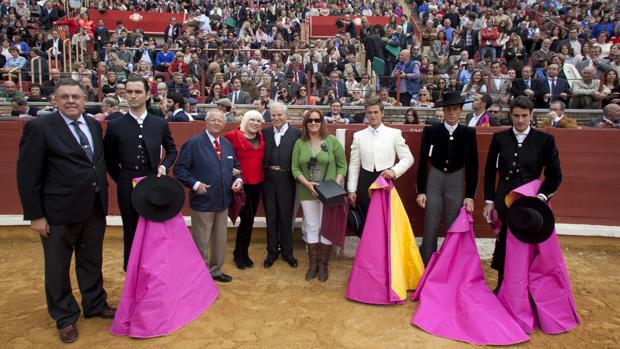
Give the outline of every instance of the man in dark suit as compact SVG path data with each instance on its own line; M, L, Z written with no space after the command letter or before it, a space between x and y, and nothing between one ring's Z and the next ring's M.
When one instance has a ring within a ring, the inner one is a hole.
M227 98L230 99L233 105L244 104L252 104L252 99L247 92L241 90L241 80L237 78L232 79L233 85L232 83L233 89L227 96Z
M424 231L423 241L420 250L423 261L426 265L437 248L437 242L440 224L443 216L444 227L450 227L458 215L461 207L465 207L468 212L473 213L475 196L478 178L478 155L475 128L463 126L458 123L464 102L459 92L449 92L435 105L443 108L444 122L424 128L421 142L417 180L417 203L425 210ZM426 170L430 161L430 170Z
M544 170L544 179L537 196L541 200L546 202L555 194L562 180L559 155L553 136L530 127L533 115L534 103L522 95L511 102L510 109L513 128L495 133L492 138L485 166L484 190L485 204L483 215L490 224L496 213L502 223L495 249L491 267L498 270L498 290L503 279L506 247L507 228L505 224L506 206L504 197L514 189L533 180L539 179ZM499 173L499 183L495 182Z
M324 88L325 90L330 89L334 89L336 92L336 99L340 99L340 98L348 96L346 87L345 83L341 80L338 72L334 71L329 74L329 80L325 82Z
M320 54L318 53L314 53L311 57L310 61L309 62L305 64L304 70L307 76L311 76L317 73L322 73L324 67L323 63L320 60Z
M604 128L611 128L620 129L620 106L617 104L608 104L603 110L603 115L598 116L592 119L591 120L588 125L589 127Z
M205 66L204 62L200 61L198 54L192 52L191 57L191 62L189 63L188 70L188 76L190 77L194 77L200 80L204 77L202 75L205 70Z
M487 109L493 104L493 100L488 94L484 93L476 93L472 105L473 112L466 114L466 120L465 125L469 127L490 126L490 117L487 113Z
M102 19L98 19L98 24L93 34L94 34L94 46L96 50L101 50L105 44L106 43L110 41L110 35L108 30L105 26L104 22Z
M190 202L192 226L192 236L197 247L214 280L222 282L230 282L232 277L222 272L222 268L225 258L227 239L228 208L232 200L232 193L243 189L240 173L233 174L233 168L240 168L231 144L226 138L221 136L226 123L223 112L215 109L209 111L205 120L206 132L202 132L189 140L184 144L174 168L174 175L183 185L190 189Z
M39 21L42 26L45 30L50 30L52 26L53 22L61 18L63 14L61 14L59 10L54 7L51 1L46 1L43 7L39 16Z
M168 43L170 39L171 40L174 41L178 38L180 34L182 29L182 25L176 22L176 18L175 17L171 17L170 19L170 23L166 28L163 33L164 37L164 43Z
M39 110L34 107L30 107L25 97L21 96L17 97L14 97L11 102L12 105L11 116L15 117L26 116L36 117Z
M570 97L571 89L566 79L558 77L559 71L558 65L554 64L550 64L547 69L547 77L539 81L541 82L536 84L537 89L535 90L536 100L536 107L541 108L548 108L550 102L559 100L567 104Z
M169 93L167 97L169 99L174 103L171 109L173 111L172 115L168 119L168 121L173 122L190 122L190 117L184 110L186 104L185 99L181 96L175 93Z
M21 140L17 165L17 183L25 219L31 221L31 227L40 234L44 252L45 270L45 288L48 311L56 323L62 342L69 343L78 339L76 323L80 316L80 307L73 296L69 273L72 256L75 250L77 278L82 298L82 306L85 317L103 317L109 319L114 318L115 310L107 304L107 296L103 287L102 264L102 249L108 204L106 174L101 127L95 119L83 116L85 101L85 92L82 85L71 79L62 79L56 87L55 98L59 111L29 122L25 126Z
M326 123L343 124L347 124L352 123L350 116L346 113L342 112L342 103L338 100L333 100L330 104L330 111L326 113L324 118Z
M131 204L132 187L132 180L137 177L147 176L157 174L158 176L165 175L172 165L177 155L176 148L167 121L154 115L147 113L146 104L148 98L149 85L147 81L140 77L132 77L127 80L126 87L126 93L129 112L122 117L112 120L108 125L104 141L107 169L110 176L117 184L118 203L123 223L124 241L124 257L123 268L126 269L139 216ZM164 159L160 157L162 146L165 152Z
M52 38L45 42L45 44L43 48L43 52L46 57L47 55L47 51L51 48L55 48L51 52L51 57L54 61L54 57L58 57L60 63L62 60L62 56L64 48L63 47L63 43L60 37L58 30L52 30L51 33Z
M166 82L166 86L167 86L169 93L176 93L180 95L185 98L190 98L191 96L187 82L185 82L182 73L177 72L173 74L172 79Z
M292 152L295 143L300 136L300 130L289 125L287 121L287 109L285 105L278 102L273 102L270 109L273 126L262 130L265 143L265 154L263 162L265 173L263 198L267 227L267 249L268 253L264 263L264 268L270 268L280 254L291 267L295 268L299 265L293 254L292 225L295 196L295 181L291 173Z
M540 88L538 82L532 79L532 69L529 65L522 68L522 77L514 79L512 83L510 93L512 98L516 98L520 96L524 96L529 98L533 100L535 97L535 90Z

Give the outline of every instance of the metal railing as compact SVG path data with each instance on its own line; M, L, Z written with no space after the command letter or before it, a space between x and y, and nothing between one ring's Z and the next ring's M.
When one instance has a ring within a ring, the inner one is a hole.
M9 81L12 81L13 79L13 75L16 74L18 79L18 86L19 90L23 92L22 79L22 74L21 69L20 67L16 67L9 70L8 69L7 76Z
M71 43L71 39L66 39L62 42L63 48L63 71L64 73L68 73L72 72L73 63L72 50Z
M43 83L43 78L42 65L41 58L42 57L38 56L31 59L30 68L31 76L31 80L32 84L37 82L37 77L35 74L35 61L38 65L38 82L41 86Z

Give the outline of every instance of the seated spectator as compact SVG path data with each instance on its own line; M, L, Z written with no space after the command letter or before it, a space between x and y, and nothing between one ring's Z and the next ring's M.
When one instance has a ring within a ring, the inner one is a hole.
M9 101L16 97L23 97L24 95L23 91L18 91L15 82L8 80L9 81L5 81L3 85L2 84L3 89L0 93L0 101L8 102Z
M124 115L120 110L119 106L119 102L116 97L110 96L112 97L105 97L101 104L101 108L102 112L95 115L95 118L100 121L106 120L109 121L113 120Z
M27 101L30 102L46 102L48 101L47 97L43 96L42 93L42 89L41 85L34 83L30 85L29 92L29 96L27 97Z
M14 97L11 101L12 107L11 116L16 117L25 117L27 116L36 117L39 109L32 107L31 108L23 95L18 97Z
M184 81L182 73L177 72L172 75L172 79L167 82L166 83L169 93L175 93L180 95L184 98L189 98L191 97L188 84Z
M274 101L283 103L284 104L289 104L293 101L289 94L289 90L284 87L280 87L282 88L279 88L274 99Z
M509 114L506 115L506 117L502 117L502 108L499 104L495 103L490 106L487 110L487 114L489 115L489 120L490 126L501 126L512 125Z
M431 99L430 92L425 88L424 88L419 91L418 100L414 100L413 106L417 107L418 108L433 108L434 104Z
M330 111L325 114L325 123L342 124L349 124L351 121L349 115L346 113L342 112L342 103L338 100L333 100L330 105Z
M91 79L83 75L80 79L87 93L87 102L98 102L99 100L98 91L92 85Z
M610 50L613 44L610 42L608 42L609 35L606 31L601 31L598 35L596 41L593 46L596 47L600 47L601 51L600 57L602 58L608 56L610 52Z
M297 90L297 95L292 102L291 105L315 105L316 103L315 99L311 96L308 96L307 90L307 86L302 86Z
M600 73L604 73L611 68L608 63L604 61L601 55L601 47L597 46L591 46L589 53L589 58L584 59L579 62L576 66L577 70L582 74L584 69L587 67L594 67L596 70L596 74Z
M173 122L188 122L193 120L185 111L186 103L185 99L180 95L176 93L169 93L168 97L173 103L171 110L173 110L172 115L168 117L168 121Z
M136 66L136 69L133 74L137 75L142 77L148 81L153 81L154 76L153 73L148 64L145 60L140 60Z
M469 84L464 85L461 94L465 99L464 108L471 107L472 101L473 103L474 98L477 93L486 93L487 89L485 81L484 82L482 71L476 69L472 74L472 76L468 83Z
M535 103L538 108L548 108L550 102L560 100L567 104L570 98L571 89L566 79L558 77L559 73L559 67L555 64L550 64L547 68L547 77L536 83L535 94Z
M599 109L602 105L602 101L611 91L605 86L601 84L600 80L594 78L596 70L594 67L585 67L582 72L582 80L573 82L572 91L572 96L570 100L570 107L573 109Z
M119 103L124 104L122 103L127 103L126 94L126 87L124 83L117 83L115 86L115 90L114 95L119 101Z
M222 87L220 84L216 84L211 87L211 88L207 97L206 103L213 103L218 100L224 98L224 94L222 92Z
M350 91L350 99L348 100L347 105L352 106L364 106L365 104L365 98L362 97L362 91L359 89L354 89Z
M576 120L569 117L565 115L565 104L559 100L554 102L550 103L549 110L547 117L540 125L540 127L565 128L577 128L579 127Z
M417 111L415 109L411 108L410 108L406 111L404 119L404 124L419 124L419 120Z
M161 72L167 72L169 67L173 62L175 58L174 52L169 51L169 45L166 43L162 45L162 50L156 54L155 63L154 69Z
M620 129L620 105L616 104L608 104L603 110L603 115L598 116L592 119L589 124L589 127L604 128L609 128Z
M168 68L167 72L171 75L175 73L179 73L183 75L184 76L188 74L189 66L185 63L184 59L185 55L180 51L176 53L174 61L168 66Z
M487 112L487 110L493 102L491 97L485 93L477 93L474 98L472 105L473 112L466 114L466 121L465 125L469 127L486 127L490 126L490 117Z
M19 71L23 70L27 61L24 57L20 55L19 51L16 47L12 47L8 49L11 57L7 59L5 65L0 70L3 73L7 73L12 70L16 70Z
M448 84L446 88L446 92L449 92L462 91L464 85L460 83L459 79L455 75L451 75L448 80Z
M400 103L394 98L389 96L389 90L384 87L380 89L379 94L379 100L382 104L384 107L399 106L400 106Z
M433 115L433 116L427 118L425 122L425 124L430 125L441 124L444 120L444 116L442 108L437 110L436 109Z
M605 87L611 91L603 100L603 107L611 103L620 104L620 85L617 71L611 68L605 75ZM619 51L616 55L620 55Z
M262 117L265 122L270 122L271 120L271 115L269 109L269 105L267 100L256 100L255 102L254 100L254 105L259 113L261 113Z
M541 66L541 61L549 61L556 52L551 51L550 48L552 43L551 39L544 39L541 46L540 50L534 51L531 56L532 66Z
M227 122L234 122L236 117L236 114L233 108L232 102L227 98L222 98L222 99L215 101L218 110L222 111L224 114Z

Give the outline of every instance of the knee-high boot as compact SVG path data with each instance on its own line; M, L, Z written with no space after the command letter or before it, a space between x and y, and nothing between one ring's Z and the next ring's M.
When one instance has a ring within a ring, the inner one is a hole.
M316 277L318 272L319 256L319 246L318 242L313 244L307 244L308 249L309 261L309 267L307 272L305 278L308 281Z
M328 263L331 253L332 245L320 244L319 259L318 278L320 282L325 282L328 278Z

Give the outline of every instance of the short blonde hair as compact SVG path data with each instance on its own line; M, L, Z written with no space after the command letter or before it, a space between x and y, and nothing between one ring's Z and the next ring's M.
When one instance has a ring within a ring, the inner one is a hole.
M259 122L263 123L264 121L263 117L261 113L255 110L250 110L246 112L245 113L242 118L240 124L240 129L242 132L246 132L247 130L246 128L248 123L250 119L254 118L258 120Z

